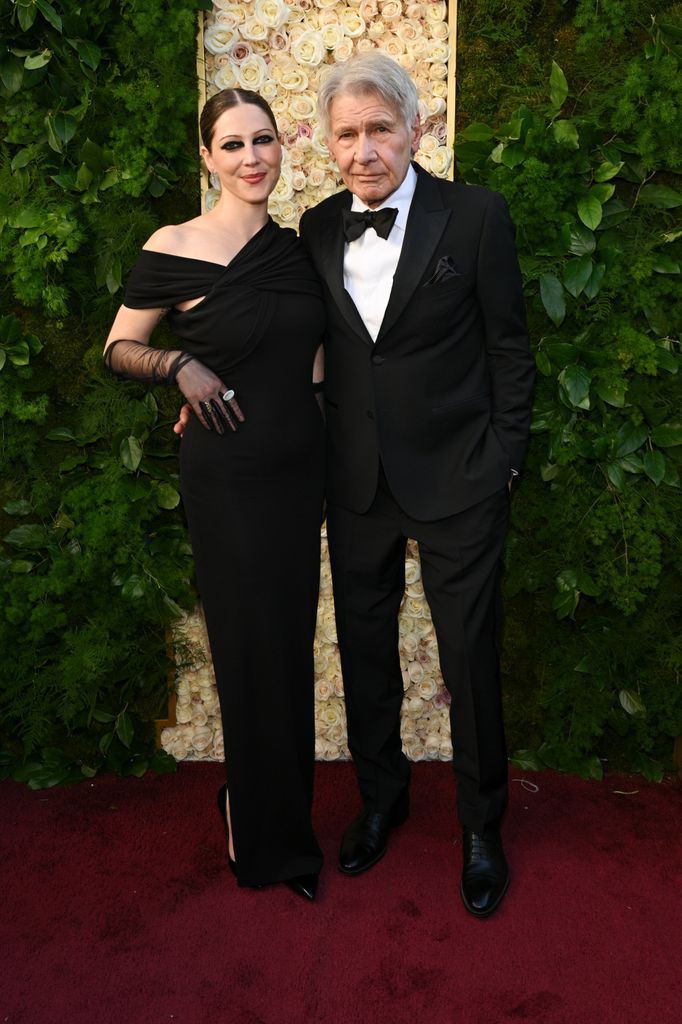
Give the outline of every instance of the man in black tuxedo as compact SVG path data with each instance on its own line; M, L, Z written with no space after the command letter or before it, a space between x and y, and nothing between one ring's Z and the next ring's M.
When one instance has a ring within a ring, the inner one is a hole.
M343 834L339 870L355 876L383 857L390 831L408 818L409 765L400 745L400 716L403 688L398 649L397 615L404 590L404 560L407 537L419 543L423 581L437 636L442 673L451 697L451 722L459 820L463 830L462 898L468 911L483 918L498 906L510 881L499 830L507 799L507 762L499 688L500 558L507 528L511 482L522 463L528 434L535 366L528 343L513 227L503 197L487 190L434 178L412 162L420 134L416 88L402 67L376 50L333 68L319 91L319 117L347 189L303 214L300 233L324 282L328 316L325 344L325 401L328 435L328 536L351 751L357 771L364 810Z

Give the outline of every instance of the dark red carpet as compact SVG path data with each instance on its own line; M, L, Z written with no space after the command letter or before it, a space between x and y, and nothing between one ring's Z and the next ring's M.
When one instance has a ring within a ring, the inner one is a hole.
M412 817L394 836L387 857L366 875L347 879L335 870L338 837L357 807L351 767L342 763L317 766L316 824L327 859L317 903L309 905L280 886L262 891L239 890L226 867L214 793L222 779L221 765L182 765L177 775L122 781L110 776L72 788L35 792L13 783L0 783L4 912L1 925L0 1020L4 1024L359 1024L491 1024L522 1021L545 1024L678 1024L682 1019L682 795L679 781L656 786L621 775L598 784L556 774L526 775L512 768L512 800L505 831L512 877L510 892L498 913L484 922L468 917L459 900L460 842L454 819L454 792L449 765L428 762L414 766ZM539 787L531 793L517 780L524 777Z

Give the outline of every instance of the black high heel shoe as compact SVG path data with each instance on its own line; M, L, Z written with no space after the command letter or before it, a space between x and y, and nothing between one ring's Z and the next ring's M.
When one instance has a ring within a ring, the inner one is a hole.
M284 880L284 884L294 893L310 901L314 900L317 890L318 874L308 874ZM236 864L230 856L229 849L229 828L226 805L227 795L227 784L225 783L219 789L217 795L217 805L224 826L226 845L226 854L229 868L235 876L237 875ZM256 885L252 888L263 889L263 885Z

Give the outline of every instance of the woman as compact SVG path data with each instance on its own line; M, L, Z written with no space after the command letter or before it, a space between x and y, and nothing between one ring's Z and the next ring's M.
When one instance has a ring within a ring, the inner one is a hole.
M163 227L149 238L134 269L105 347L105 364L118 375L155 383L176 383L195 412L184 432L180 455L181 484L220 699L228 781L217 796L226 831L228 858L241 886L259 886L280 881L305 898L314 899L322 858L310 822L314 750L313 645L319 573L319 537L323 484L323 423L313 390L313 366L325 323L319 282L293 231L279 228L268 216L267 201L280 175L281 148L272 111L257 93L225 89L207 102L201 116L202 155L209 171L220 179L221 196L213 210L183 224ZM148 344L155 325L165 315L181 342L181 352L153 348Z

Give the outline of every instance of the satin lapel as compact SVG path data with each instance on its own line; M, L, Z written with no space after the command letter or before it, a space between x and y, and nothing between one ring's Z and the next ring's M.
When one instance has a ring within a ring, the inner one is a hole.
M345 240L343 233L341 209L350 207L352 200L350 193L344 193L344 202L338 205L337 214L329 219L327 236L321 247L323 263L322 273L339 310L348 323L351 329L370 345L373 346L373 342L359 313L344 285L343 274L343 264Z
M377 340L378 344L404 311L427 267L449 221L451 211L443 206L435 179L417 167L418 180L406 227L405 237L388 304Z

